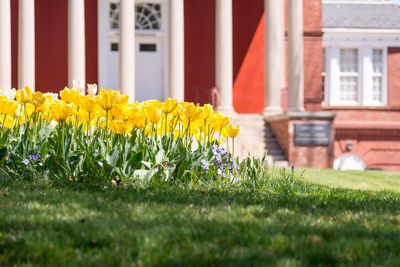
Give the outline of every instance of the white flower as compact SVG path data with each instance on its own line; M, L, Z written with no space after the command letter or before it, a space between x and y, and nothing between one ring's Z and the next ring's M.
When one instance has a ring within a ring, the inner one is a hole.
M16 89L14 88L12 88L8 90L8 98L11 100L15 100L16 96Z
M97 95L98 87L97 89L97 84L87 84L87 87L88 95L93 96Z
M58 94L56 93L46 93L43 95L50 95L54 101L55 100L58 99Z
M81 95L85 95L85 83L81 80L73 80L73 88L74 88L79 91Z
M14 100L16 95L16 90L14 88L10 89L4 88L1 86L0 87L0 96L5 96L11 100Z

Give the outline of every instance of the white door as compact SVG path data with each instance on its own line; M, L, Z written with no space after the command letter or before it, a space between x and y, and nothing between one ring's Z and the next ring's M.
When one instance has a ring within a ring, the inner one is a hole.
M167 22L167 5L164 0L136 0L136 29L135 42L132 47L135 51L135 96L137 101L154 99L163 100L165 95L167 81L163 73L167 63L166 50ZM107 88L119 89L119 0L100 0L99 6L99 86Z
M136 100L140 101L152 99L156 99L160 100L164 99L163 80L163 51L160 38L153 36L144 36L136 35L136 50L135 54L136 66L135 65L136 73Z

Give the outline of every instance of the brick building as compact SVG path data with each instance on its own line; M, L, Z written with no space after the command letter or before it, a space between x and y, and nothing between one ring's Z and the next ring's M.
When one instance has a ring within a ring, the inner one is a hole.
M286 161L297 166L332 167L335 160L346 153L360 158L368 168L400 170L400 8L389 0L135 0L1 0L0 6L0 85L4 88L19 87L29 85L37 90L57 92L66 85L72 86L74 79L108 88L118 88L135 100L162 99L168 96L183 100L214 104L220 110L232 115L236 121L242 124L242 133L238 139L242 153L262 154L266 149L276 161Z

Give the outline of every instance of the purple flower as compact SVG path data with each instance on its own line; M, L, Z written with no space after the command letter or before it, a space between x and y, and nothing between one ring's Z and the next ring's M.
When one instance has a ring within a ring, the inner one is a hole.
M33 154L28 156L28 160L29 160L34 162L40 160L40 155L38 154Z

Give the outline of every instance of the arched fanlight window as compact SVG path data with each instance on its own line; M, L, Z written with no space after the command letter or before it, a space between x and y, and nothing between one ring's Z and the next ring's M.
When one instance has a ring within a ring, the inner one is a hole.
M137 3L135 9L136 19L135 24L135 28L140 31L141 30L149 31L154 30L161 30L161 5L158 3ZM119 2L110 2L109 7L109 24L111 30L119 30L119 20L120 6Z
M140 4L136 4L136 29L141 30L160 30L161 26L161 8L160 4L150 3L144 3Z

